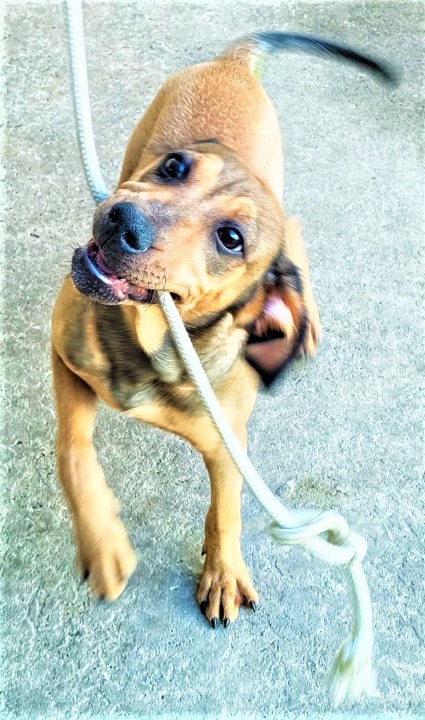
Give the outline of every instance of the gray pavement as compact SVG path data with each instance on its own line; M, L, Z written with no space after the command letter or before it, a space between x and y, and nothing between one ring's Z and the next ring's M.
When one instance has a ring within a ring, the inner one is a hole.
M6 18L7 143L6 270L3 292L6 331L2 513L3 584L2 588L3 718L187 717L200 718L397 718L425 716L424 639L424 499L420 392L424 385L421 266L423 236L422 107L423 68L420 61L423 4L372 2L352 3L104 2L84 6L93 115L102 168L109 184L115 182L128 133L165 77L175 70L210 57L236 36L255 29L288 29L312 31L349 42L401 64L405 77L400 89L390 92L356 70L303 56L276 56L265 75L265 84L281 116L287 155L286 208L302 217L326 336L317 359L307 366L295 365L277 390L260 397L250 425L250 454L272 488L289 505L339 509L368 540L369 550L365 566L374 602L378 687L374 697L333 713L326 690L326 673L350 625L349 603L341 575L295 549L282 550L261 532L268 518L245 490L243 548L263 603L256 615L245 611L230 629L210 629L194 604L204 517L208 502L208 481L199 456L181 440L127 420L102 406L95 439L109 482L121 501L125 521L140 562L124 596L115 604L98 604L72 570L74 553L67 510L55 478L53 406L50 387L49 332L51 307L75 246L88 240L93 208L82 173L75 139L61 4L9 2Z

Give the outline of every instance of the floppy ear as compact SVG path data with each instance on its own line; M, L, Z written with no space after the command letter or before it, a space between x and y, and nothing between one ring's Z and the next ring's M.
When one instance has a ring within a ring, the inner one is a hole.
M302 295L302 283L299 269L280 255L275 261L265 277L263 288L264 298L259 313L249 327L250 333L246 350L246 358L249 363L259 374L266 388L273 382L296 353L303 339L306 328L306 312Z

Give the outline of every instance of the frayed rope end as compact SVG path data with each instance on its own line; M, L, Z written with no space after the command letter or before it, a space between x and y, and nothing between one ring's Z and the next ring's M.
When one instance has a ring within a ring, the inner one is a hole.
M344 700L356 700L363 696L370 696L374 691L376 687L376 676L372 666L372 659L369 646L361 647L359 637L348 639L341 647L338 653L328 679L329 687L334 707L338 707Z

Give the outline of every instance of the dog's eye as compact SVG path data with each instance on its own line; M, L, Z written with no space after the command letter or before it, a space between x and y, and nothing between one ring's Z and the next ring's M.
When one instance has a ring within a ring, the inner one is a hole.
M161 178L173 180L180 180L185 178L189 173L191 166L189 159L180 154L171 154L165 158L159 167L157 172Z
M219 245L227 251L236 254L243 254L244 242L243 237L239 230L230 226L224 226L217 229L216 233Z

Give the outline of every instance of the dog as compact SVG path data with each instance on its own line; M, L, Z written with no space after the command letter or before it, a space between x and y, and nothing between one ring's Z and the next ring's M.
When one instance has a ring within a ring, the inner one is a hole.
M187 68L166 81L130 136L116 190L95 211L92 240L73 254L72 271L64 280L52 314L52 363L58 422L57 443L58 472L72 516L79 570L97 597L112 600L120 596L136 566L136 558L119 515L119 504L106 482L93 445L93 430L98 398L124 414L181 436L202 454L210 478L211 500L205 521L204 566L197 594L198 605L214 629L221 618L226 628L237 617L240 604L256 609L259 599L240 550L242 478L229 457L203 407L179 357L157 299L160 291L170 291L224 412L242 446L247 447L246 424L253 409L259 383L270 384L294 355L314 356L321 334L320 318L311 285L308 259L298 219L285 216L281 202L283 191L283 163L279 125L273 105L259 82L259 66L269 53L282 49L315 52L354 62L388 80L389 68L348 48L310 36L285 33L258 33L237 42L213 61Z

